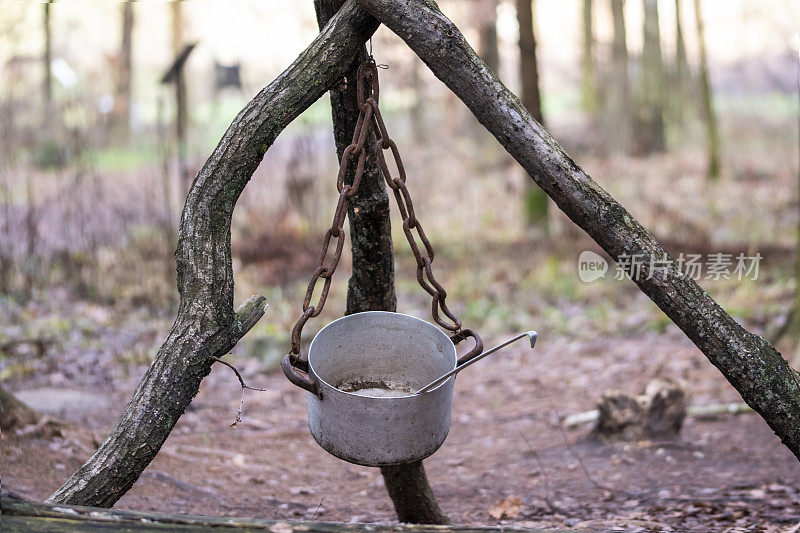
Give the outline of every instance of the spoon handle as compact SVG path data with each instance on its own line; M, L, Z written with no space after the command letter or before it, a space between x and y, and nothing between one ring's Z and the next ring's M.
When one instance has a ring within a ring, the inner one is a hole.
M453 369L431 382L412 394L412 396L421 394L435 387L447 379L451 376L456 374L465 368L495 352L508 345L524 337L528 336L530 339L531 348L534 348L538 335L536 331L530 331L518 335L469 360Z

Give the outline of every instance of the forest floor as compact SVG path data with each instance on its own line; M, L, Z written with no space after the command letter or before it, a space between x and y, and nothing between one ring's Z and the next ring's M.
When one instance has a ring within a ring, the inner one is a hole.
M593 439L590 424L565 429L562 417L594 408L601 392L612 388L638 395L653 378L677 379L685 388L692 406L742 401L713 365L628 281L601 280L593 290L588 283L559 291L577 291L577 298L562 299L546 313L530 307L518 309L523 325L489 315L483 322L487 346L519 330L535 327L541 336L535 351L518 348L482 362L461 374L456 383L451 431L443 447L425 462L429 478L443 509L455 524L504 524L533 527L570 527L581 530L650 531L787 531L800 522L800 469L797 460L756 414L726 415L711 419L688 418L678 439L660 442L609 442ZM250 385L268 388L267 392L246 392L242 424L231 428L240 400L239 384L230 370L218 364L152 464L116 507L163 512L353 522L392 522L395 518L378 469L347 464L327 454L313 440L307 428L305 396L276 370L274 357L252 357L255 347L244 342L232 357ZM62 436L45 436L34 431L3 435L0 443L3 489L37 501L45 498L88 458L123 408L170 323L170 316L141 311L116 322L112 312L99 305L51 301L3 310L29 326L45 320L48 328L62 328L64 340L41 356L18 354L5 358L7 386L27 402L68 423ZM518 243L492 252L511 261L498 261L485 276L503 280L502 269L524 272L516 256L549 253L545 246L536 253ZM739 290L719 285L713 293L727 302L735 301ZM546 268L560 270L576 269L573 259ZM750 313L748 326L758 330L759 315ZM423 298L411 312L425 316ZM408 258L400 257L397 271L406 271ZM480 307L466 313L468 317L482 312ZM271 308L261 322L270 323ZM343 291L345 279L333 291Z
M436 276L448 290L448 305L491 346L513 334L535 328L541 334L535 352L514 347L463 372L456 382L451 432L441 449L425 461L429 479L443 509L455 524L486 524L624 531L799 531L800 517L800 464L756 413L687 420L678 439L664 442L607 442L591 438L591 425L563 428L562 417L594 408L602 392L611 388L638 395L655 378L680 381L692 405L724 404L742 399L705 357L631 281L617 278L613 263L605 278L588 283L579 280L577 264L581 250L601 251L553 208L553 238L529 235L520 226L525 177L494 145L462 139L442 147L422 145L406 163L418 212L436 249ZM241 399L238 381L230 370L217 364L152 464L116 507L129 509L279 519L295 518L350 522L393 522L395 517L378 469L347 464L327 454L313 440L307 428L305 393L290 384L278 369L333 207L332 182L307 176L334 175L331 164L314 158L316 153L334 159L327 125L326 135L298 158L291 138L282 134L239 201L232 225L237 303L258 292L268 299L267 315L241 340L230 358L251 385L269 390L246 393L242 424L231 428ZM163 238L155 194L160 171L140 171L80 182L70 171L33 180L49 203L40 211L45 259L71 243L77 258L60 265L50 260L19 262L24 268L41 266L45 275L30 299L0 297L0 344L13 339L42 339L43 354L24 342L0 353L0 383L42 412L69 423L61 437L28 430L0 435L1 488L35 500L45 499L91 455L119 415L171 326L175 307L174 245ZM797 220L795 141L794 115L755 131L748 116L726 126L738 141L727 149L726 166L732 170L714 184L704 179L705 159L698 149L641 158L587 156L575 159L677 257L679 253L747 255L762 254L757 280L700 279L701 286L750 331L772 339L792 304ZM431 301L414 280L414 263L395 218L394 233L398 311L428 319ZM304 345L323 324L343 314L350 257L346 248L323 315L306 325ZM18 190L15 243L25 243L23 190ZM111 186L100 203L92 187ZM281 191L301 190L309 184L305 199ZM572 154L570 137L556 135ZM294 159L311 163L299 170Z

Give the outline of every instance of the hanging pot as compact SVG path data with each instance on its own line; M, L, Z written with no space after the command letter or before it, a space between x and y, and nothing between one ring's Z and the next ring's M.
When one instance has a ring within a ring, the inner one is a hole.
M333 455L349 462L367 466L383 466L417 461L428 457L442 445L449 431L454 377L449 378L434 388L418 395L411 394L457 366L456 350L452 340L438 328L420 319L399 313L374 311L345 316L325 326L314 338L308 352L308 379L301 376L284 359L284 370L291 381L309 391L308 398L309 427L313 436L320 446ZM368 396L368 389L391 389L403 397Z

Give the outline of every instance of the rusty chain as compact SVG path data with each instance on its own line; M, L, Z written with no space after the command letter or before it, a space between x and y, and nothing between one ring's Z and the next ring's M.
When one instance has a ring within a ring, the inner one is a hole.
M446 291L433 275L432 268L434 250L415 214L413 202L406 186L406 173L396 144L389 136L378 106L379 88L377 66L371 57L358 68L357 90L359 114L351 143L343 152L337 178L337 188L339 195L331 227L326 231L316 268L308 285L302 307L303 313L293 328L291 336L291 351L288 356L291 365L306 371L305 362L299 359L302 329L309 318L316 317L321 313L330 290L331 280L342 254L345 234L343 228L350 200L358 191L363 175L366 156L365 143L373 131L377 137L376 152L381 171L387 184L392 190L403 221L403 229L417 264L417 279L420 285L432 298L432 316L437 324L455 334L451 337L456 344L468 337L473 337L477 346L462 359L470 358L482 351L482 343L479 336L470 330L462 329L462 323L446 304ZM397 169L398 177L392 177L383 152L390 149ZM352 185L345 185L344 179L351 161L356 156L356 168ZM310 304L320 277L324 280L320 295L315 306ZM330 263L325 262L333 239L337 240ZM422 248L417 244L414 229L422 244ZM369 95L365 96L365 89L368 82ZM440 312L447 318L440 317Z

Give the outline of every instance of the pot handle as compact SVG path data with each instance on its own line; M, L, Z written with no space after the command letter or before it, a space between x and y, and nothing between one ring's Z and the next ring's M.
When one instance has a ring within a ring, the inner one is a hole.
M468 337L472 337L475 342L475 347L457 360L457 366L465 363L476 357L482 353L484 348L481 337L474 331L470 329L465 329L450 337L454 344L457 344Z
M303 376L297 372L297 369L292 365L291 358L291 354L287 354L281 362L281 367L285 375L289 380L291 382L297 386L319 396L317 385L308 377Z

